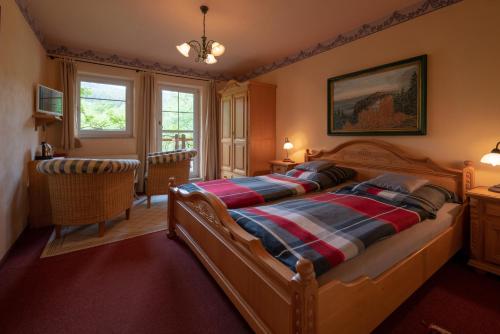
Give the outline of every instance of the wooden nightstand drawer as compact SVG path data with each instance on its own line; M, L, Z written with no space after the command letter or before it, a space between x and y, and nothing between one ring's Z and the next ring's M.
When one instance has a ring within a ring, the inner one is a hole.
M496 203L492 203L486 202L485 205L485 213L490 216L500 217L500 205Z
M292 162L287 162L279 160L273 160L275 161L270 161L271 171L273 173L284 174L294 168L298 165L298 163Z
M487 219L485 222L485 243L484 247L485 253L485 260L493 263L500 264L500 219L494 220Z
M272 172L275 173L285 174L287 171L287 167L285 166L274 165L272 168Z

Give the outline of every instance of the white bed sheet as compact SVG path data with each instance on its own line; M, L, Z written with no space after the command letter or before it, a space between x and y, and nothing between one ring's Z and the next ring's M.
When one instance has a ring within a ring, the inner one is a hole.
M319 286L333 280L339 280L347 283L363 276L367 276L371 278L375 278L408 256L417 251L428 242L451 226L459 208L459 204L449 203L445 203L442 208L438 211L436 219L428 219L415 225L408 229L386 239L382 240L371 246L362 254L333 268L318 278Z

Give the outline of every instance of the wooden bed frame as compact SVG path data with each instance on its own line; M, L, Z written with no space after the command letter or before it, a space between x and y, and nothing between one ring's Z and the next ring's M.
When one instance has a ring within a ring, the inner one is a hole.
M402 303L461 248L463 239L463 229L468 205L465 199L465 191L474 186L474 169L469 161L462 170L458 170L442 167L428 158L415 156L383 141L365 140L354 140L342 144L331 150L315 152L307 151L304 160L327 159L358 171L357 180L361 181L389 171L422 176L459 194L464 201L451 226L419 250L398 263L376 278L361 277L349 283L333 280L320 286L315 277L312 263L304 258L298 261L295 273L268 253L259 240L245 231L233 221L222 201L208 192L187 193L173 186L169 190L168 213L169 226L168 233L169 238L179 237L189 246L234 304L256 333L366 333L371 331Z

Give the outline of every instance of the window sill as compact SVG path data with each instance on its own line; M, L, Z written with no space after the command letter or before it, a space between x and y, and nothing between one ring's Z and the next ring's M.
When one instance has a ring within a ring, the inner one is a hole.
M128 134L116 134L96 135L83 135L81 134L77 136L79 139L84 140L104 139L133 139L136 137L135 136Z

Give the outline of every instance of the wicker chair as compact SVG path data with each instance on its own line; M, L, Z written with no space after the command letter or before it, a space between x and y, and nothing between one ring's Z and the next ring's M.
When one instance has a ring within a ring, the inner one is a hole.
M194 150L186 150L188 151L170 152L160 152L148 154L147 165L146 184L147 206L149 209L151 205L151 196L168 194L170 177L175 177L177 185L178 184L188 183L189 179L190 162L192 158L196 156L197 152Z
M107 160L85 159L53 159L38 163L37 168L38 172L48 175L48 179L52 214L52 221L55 226L56 238L61 238L61 226L72 225L99 224L99 236L103 237L105 230L105 221L116 216L125 210L127 221L129 218L134 196L134 174L140 163L136 160Z

